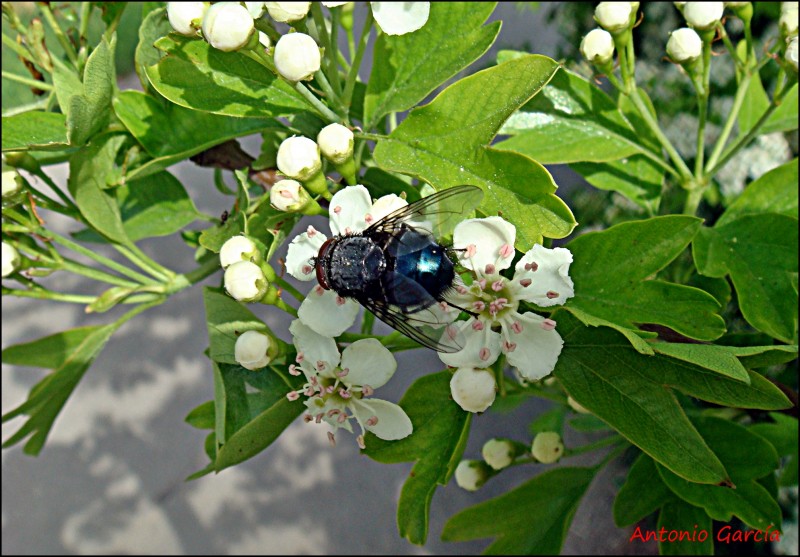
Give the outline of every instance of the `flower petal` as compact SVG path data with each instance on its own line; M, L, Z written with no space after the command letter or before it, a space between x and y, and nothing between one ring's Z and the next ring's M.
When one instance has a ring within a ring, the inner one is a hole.
M327 337L336 337L353 325L360 307L356 302L341 297L331 290L325 290L318 285L310 291L298 310L298 316L303 323L320 335Z
M345 348L342 354L341 366L343 370L348 370L347 375L342 378L342 382L347 385L368 385L373 388L377 388L385 384L392 376L396 370L397 364L395 359L391 352L376 339L363 339L357 341Z
M501 334L493 331L475 318L470 318L461 325L460 329L467 343L462 350L454 353L439 353L440 360L448 366L460 368L465 367L485 368L494 363L501 352Z
M330 397L324 400L319 397L313 397L305 400L304 403L308 409L308 413L315 418L321 415L320 419L334 428L334 431L340 427L351 433L353 432L351 424L349 419L340 422L338 419L341 414L346 414L347 405L340 398ZM339 411L330 416L331 411Z
M502 323L503 350L506 354L508 363L516 368L521 376L528 381L536 381L548 375L553 371L563 346L563 340L555 328L555 322L530 312L522 314L514 312Z
M366 227L365 217L372 207L372 202L368 191L363 185L347 186L335 194L330 201L330 224L333 235L348 234L363 231Z
M288 273L299 280L308 281L315 279L314 267L311 263L312 258L317 256L320 248L327 238L324 234L309 226L307 231L295 237L289 245L286 260L286 268Z
M379 399L352 399L349 404L350 408L362 427L384 440L398 440L406 437L413 432L413 427L410 419L405 412L399 405ZM373 423L374 418L378 419Z
M368 226L378 221L386 216L399 209L408 205L408 202L404 199L394 194L384 195L373 203L369 211L367 221Z
M537 244L525 254L515 267L514 284L521 285L520 281L530 280L528 286L519 288L518 293L519 299L534 303L542 307L546 307L563 304L569 298L574 296L574 285L568 274L573 257L570 251L564 248L549 249Z
M466 411L476 413L485 411L494 402L496 395L496 384L494 374L486 369L477 369L465 367L457 369L450 381L451 394L458 405Z
M516 230L514 225L499 217L488 217L486 218L468 219L458 224L455 228L453 236L453 248L465 250L462 254L462 262L464 266L482 275L487 265L494 265L498 271L509 267L513 259L514 252L513 248Z
M308 375L307 370L315 369L318 362L325 362L323 375L333 377L333 372L340 362L340 357L336 343L332 338L320 335L298 319L291 323L289 329L293 339L293 343L298 353L298 358L302 363L301 368Z
M388 35L401 35L415 31L421 28L428 20L430 8L430 2L370 2L373 15L381 30Z

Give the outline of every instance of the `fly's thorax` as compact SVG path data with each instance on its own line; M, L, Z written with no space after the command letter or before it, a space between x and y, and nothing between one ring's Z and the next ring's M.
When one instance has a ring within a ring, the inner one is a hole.
M317 278L322 286L332 290L343 297L356 297L373 286L380 278L386 267L386 260L382 248L371 239L362 235L352 235L333 238L325 242L321 248L317 259Z

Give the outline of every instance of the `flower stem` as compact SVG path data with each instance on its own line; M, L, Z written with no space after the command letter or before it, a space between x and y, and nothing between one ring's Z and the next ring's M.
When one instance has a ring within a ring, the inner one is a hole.
M358 47L352 61L351 67L346 79L343 97L343 103L345 108L349 111L352 101L353 94L359 71L362 59L365 53L371 31L373 20L372 11L368 9L362 32Z
M37 89L44 91L49 91L54 90L54 86L49 83L18 75L11 72L2 71L2 77L28 86Z
M720 135L706 164L705 171L706 175L712 175L709 171L710 168L714 168L729 138L740 111L744 103L751 79L750 70L745 70L745 74L740 82L734 98L733 104Z
M281 287L280 288L284 290L297 300L301 302L305 300L305 296L287 281L277 275L273 281L274 282Z
M64 33L53 14L48 3L43 2L38 4L39 7L45 19L61 45L69 59L76 68L79 67L77 54L74 47L67 37Z

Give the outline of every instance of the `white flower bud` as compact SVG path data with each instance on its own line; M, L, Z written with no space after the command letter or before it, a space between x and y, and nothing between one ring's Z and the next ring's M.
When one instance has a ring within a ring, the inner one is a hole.
M211 6L206 12L202 22L202 30L204 38L215 48L225 51L235 51L247 45L255 29L254 20L246 8L237 2L219 2Z
M335 1L331 2L321 2L322 5L328 8L332 8L341 6L350 3L348 2Z
M276 210L287 212L297 212L304 208L311 198L299 182L289 179L283 179L274 184L270 191L270 203Z
M235 345L235 360L243 367L249 370L255 370L260 369L268 365L272 358L268 354L272 344L272 339L267 335L257 331L250 330L241 334L237 339Z
M595 19L601 27L614 34L620 33L630 27L631 21L632 6L630 2L600 2L595 9Z
M667 53L674 62L682 64L696 60L702 55L702 40L695 30L688 28L682 28L672 32L667 43L666 48Z
M717 25L723 16L724 8L723 2L687 2L683 10L683 14L688 24L694 29L704 31L712 29Z
M5 198L15 195L21 191L23 185L23 181L17 170L14 168L3 164L2 169L2 197Z
M570 396L568 396L567 401L568 405L574 410L579 413L588 414L592 413L589 410L579 403L573 398Z
M333 123L323 128L319 133L317 137L317 142L323 155L334 164L343 164L353 153L354 135L352 131L346 127L337 123Z
M485 369L459 368L454 374L450 381L451 394L458 405L466 411L477 413L485 411L494 402L496 394L496 385L494 376L491 371Z
M268 35L262 31L258 31L259 43L266 49L270 48L272 44L270 39Z
M490 472L484 462L475 460L462 460L458 465L454 473L457 485L463 489L470 491L477 491L490 478Z
M209 2L167 2L167 11L168 19L172 27L177 33L188 36L193 36L198 34L204 15L209 7Z
M260 267L254 263L247 261L240 261L230 265L226 270L224 274L224 283L226 291L235 299L241 302L252 302L260 300L266 294L269 284Z
M254 20L259 19L263 15L265 8L265 2L244 2L244 4L249 13Z
M260 262L261 258L261 253L257 246L252 240L245 236L241 235L237 235L230 238L224 243L219 252L221 266L225 270L231 265L240 261Z
M300 136L293 136L284 140L279 147L277 155L277 166L281 173L289 177L303 181L308 180L321 171L321 163L319 147L314 141L306 137Z
M785 59L788 63L794 70L796 73L798 70L798 38L794 36L790 41L786 49L785 55Z
M2 272L2 278L4 278L15 272L19 267L21 262L21 258L19 253L15 247L5 242L2 242L2 252L1 256Z
M782 10L779 21L780 33L785 37L793 36L798 34L798 8L792 9Z
M541 432L536 435L532 444L531 453L540 463L550 464L559 460L563 454L564 450L564 445L558 432Z
M583 39L580 46L581 52L585 58L595 65L603 65L607 64L612 60L614 52L614 44L612 35L609 32L602 29L594 29L587 34Z
M514 444L508 440L502 439L490 439L482 446L482 455L486 463L495 470L500 470L510 465L513 461L516 453Z
M782 13L789 10L797 10L799 6L799 2L782 2L781 5L781 13Z
M311 2L264 2L270 16L276 21L284 23L293 22L304 18L310 10Z
M276 44L274 51L274 61L277 71L286 79L294 82L312 79L314 74L320 69L321 61L320 49L312 37L303 33L296 32L287 34L281 37Z

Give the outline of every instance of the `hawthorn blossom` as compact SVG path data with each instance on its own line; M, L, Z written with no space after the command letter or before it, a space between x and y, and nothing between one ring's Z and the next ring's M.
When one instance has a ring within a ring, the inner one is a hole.
M373 223L401 207L407 205L406 201L393 194L382 197L373 203L367 190L363 185L348 186L336 193L330 201L330 227L333 235L348 235L362 231ZM338 336L354 324L360 306L356 302L341 297L317 284L302 303L298 311L298 316L302 322L320 335L331 337ZM310 225L305 232L295 237L289 246L286 261L287 272L294 277L303 281L315 280L316 276L312 261L318 254L320 248L328 237Z
M370 2L371 10L376 22L382 31L388 35L402 35L413 32L423 27L428 19L430 11L430 2Z
M515 226L499 217L489 217L466 220L458 224L454 231L454 249L462 251L461 264L475 274L471 285L459 285L447 301L477 314L461 324L466 346L458 352L450 354L440 353L440 359L449 366L460 368L487 368L504 352L509 364L515 367L520 378L529 381L538 380L552 373L564 342L555 329L556 321L520 309L520 302L530 302L542 307L560 305L574 295L573 283L568 274L573 255L565 248L548 249L536 244L517 262L512 280L499 273L509 267L514 257Z
M318 334L297 319L289 326L297 352L296 364L290 365L289 372L294 375L304 374L307 381L302 389L288 393L287 398L291 401L298 400L302 394L308 398L304 402L309 411L305 416L306 422L325 422L335 428L328 437L334 442L334 432L340 428L353 432L351 420L355 420L363 432L368 430L383 440L397 440L409 436L413 430L410 419L400 406L384 400L369 398L376 389L388 382L398 366L392 353L376 339L365 339L359 340L346 347L340 355L335 340ZM356 436L359 447L364 448L363 433Z

